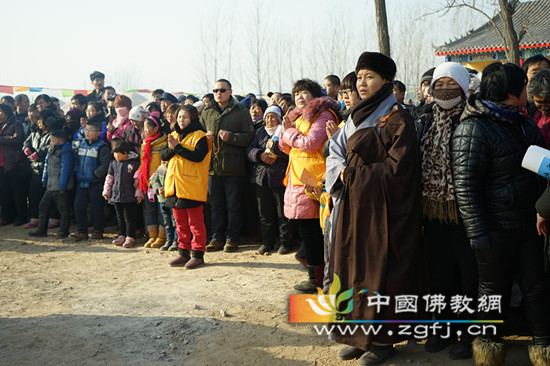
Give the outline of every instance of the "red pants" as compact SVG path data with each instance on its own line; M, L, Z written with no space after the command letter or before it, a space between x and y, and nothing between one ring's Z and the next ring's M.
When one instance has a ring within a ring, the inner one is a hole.
M203 213L203 206L198 206L200 207L185 209L180 209L174 208L173 213L176 223L176 227L178 238L178 247L181 249L205 252L206 240L206 236L207 236Z

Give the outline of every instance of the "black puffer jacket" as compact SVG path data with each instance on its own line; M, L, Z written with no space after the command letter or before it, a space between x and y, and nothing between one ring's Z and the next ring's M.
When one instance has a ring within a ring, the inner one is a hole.
M536 223L535 203L544 188L543 180L535 174L521 167L521 163L527 149L531 145L545 146L538 128L530 118L522 119L514 124L500 116L473 96L468 101L464 112L461 118L462 122L457 128L452 139L452 163L455 192L461 216L469 238L475 238L495 231L510 230L534 230Z

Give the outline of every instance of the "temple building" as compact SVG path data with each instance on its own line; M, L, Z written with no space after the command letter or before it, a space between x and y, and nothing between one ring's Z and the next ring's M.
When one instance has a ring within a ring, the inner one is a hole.
M504 49L504 42L490 21L479 28L472 31L466 36L436 48L435 56L445 56L446 61L458 62L469 68L481 71L489 64L498 61L506 62L506 55ZM550 0L538 0L534 1L522 2L517 4L513 17L513 26L519 38L520 60L522 64L524 59L539 54L550 59ZM504 29L500 15L496 15L492 20L503 35Z

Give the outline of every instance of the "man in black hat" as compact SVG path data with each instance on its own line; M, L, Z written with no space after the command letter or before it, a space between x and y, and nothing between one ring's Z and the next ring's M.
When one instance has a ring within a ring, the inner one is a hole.
M93 102L101 102L104 91L104 82L105 76L102 72L98 71L93 71L90 75L90 79L94 87L94 91L87 96L88 103Z
M164 114L167 109L170 105L178 102L178 100L173 94L166 92L164 92L160 98L160 102L161 112Z
M414 111L413 117L418 118L427 112L431 114L432 107L434 102L432 97L428 94L428 90L431 84L432 79L435 68L435 66L426 71L422 76L420 82L420 87L417 91L417 97L420 102Z

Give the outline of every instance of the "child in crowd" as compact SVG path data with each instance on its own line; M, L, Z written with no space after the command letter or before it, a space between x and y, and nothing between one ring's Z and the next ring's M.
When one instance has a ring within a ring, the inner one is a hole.
M282 121L282 111L278 106L272 105L266 109L264 116L265 127L260 127L251 143L247 149L248 160L254 163L252 168L251 181L255 186L256 197L261 226L262 246L258 249L258 254L265 254L274 248L275 244L279 241L279 254L288 254L290 250L290 222L284 215L284 198L285 188L283 181L288 163L288 155L279 150L278 139L276 132Z
M75 135L79 130L81 126L81 121L86 114L79 109L74 108L68 111L65 116L66 123L63 127L67 134L67 136L71 137Z
M135 224L136 202L141 202L143 196L139 189L134 189L135 180L134 176L139 168L139 158L138 154L131 150L130 144L126 141L121 139L115 138L111 143L114 160L110 162L107 175L103 189L103 197L115 206L116 213L119 226L119 235L111 242L116 245L131 248L135 245L135 233L136 229Z
M132 102L130 98L124 95L116 95L114 102L114 106L116 113L116 119L115 119L107 125L107 140L110 141L115 137L123 137L124 131L126 127L130 125L129 117L129 113L132 107Z
M86 137L77 141L73 144L73 149L77 152L78 158L78 169L76 170L77 188L74 204L74 212L77 225L77 232L70 236L77 241L88 239L88 232L87 209L88 203L91 203L94 229L91 239L102 239L104 227L104 200L102 196L102 192L103 182L107 172L111 158L109 146L99 138L101 131L101 124L98 122L88 122L84 131Z
M138 107L133 107L130 111L128 119L129 119L130 123L124 130L123 139L129 142L132 150L139 154L140 149L143 139L144 126L144 122L148 117L150 113L142 106L136 106Z
M50 143L50 127L52 127L57 123L57 119L53 111L47 109L38 113L37 129L30 134L23 144L23 151L30 163L32 170L32 174L29 189L29 205L31 217L30 221L23 226L28 229L38 227L39 205L45 190L41 183L44 164Z
M165 206L166 199L164 195L165 194L165 190L164 186L168 163L168 161L162 161L161 165L157 169L152 180L152 187L155 193L159 205L159 209L163 219L166 235L166 239L165 243L161 248L161 250L165 251L167 250L174 251L178 249L178 238L176 230L176 223L171 209Z
M38 228L29 232L30 236L47 236L47 233L50 208L55 204L60 214L60 223L59 230L57 234L57 238L65 238L68 236L70 223L69 202L67 190L71 189L74 185L73 176L75 166L75 156L70 144L67 140L67 135L64 130L58 129L52 132L50 138L49 149L46 157L43 171L42 182L46 189L39 206L39 213Z
M203 213L203 205L207 199L209 170L212 146L199 121L197 109L190 105L184 105L180 110L177 116L176 130L168 136L168 147L162 151L162 160L169 160L165 182L165 188L166 206L173 208L173 213L177 226L179 256L170 262L170 266L183 266L187 269L195 268L204 263L203 259L206 243L206 229Z
M104 113L103 109L103 105L99 102L90 102L86 110L86 118L80 118L80 127L78 131L73 135L73 140L77 140L85 137L84 132L86 125L89 121L96 121L102 124L100 139L107 142L107 135L106 124L107 118Z
M160 152L167 147L167 136L161 131L160 120L155 112L153 115L145 119L144 128L145 139L141 147L141 166L139 174L139 189L145 194L151 189L151 176L155 173L161 162ZM144 201L145 209L145 222L147 226L149 237L148 241L143 245L146 247L158 248L164 245L166 241L166 234L163 219L159 214L159 207L153 193L152 197Z

